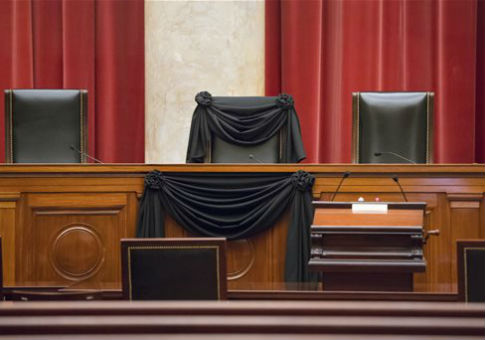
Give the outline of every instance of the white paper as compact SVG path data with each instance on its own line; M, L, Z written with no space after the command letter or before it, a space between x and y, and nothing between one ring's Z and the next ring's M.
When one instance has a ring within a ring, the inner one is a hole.
M352 205L352 212L355 213L370 213L387 214L388 210L388 205L384 203L355 203L353 204Z

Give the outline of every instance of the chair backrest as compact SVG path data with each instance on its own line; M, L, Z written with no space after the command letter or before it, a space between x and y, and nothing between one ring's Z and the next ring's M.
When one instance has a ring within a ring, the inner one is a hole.
M16 89L5 91L5 117L6 159L8 163L78 163L86 161L84 153L87 153L87 90L64 90Z
M207 156L205 160L206 163L280 163L282 158L283 146L284 139L283 132L286 129L284 124L278 133L266 141L262 143L254 145L236 145L227 142L212 133L211 139L213 144L208 146ZM224 99L225 104L233 104L241 108L247 107L251 108L266 107L269 102L274 102L276 97L241 97L235 96L233 97L219 97Z
M460 301L473 302L485 302L485 240L457 240L457 247L458 279L458 296Z
M122 274L122 286L123 298L131 300L214 300L225 299L227 290L226 277L226 258L225 254L226 242L224 238L163 238L158 239L121 239Z
M353 98L353 125L352 162L357 163L431 163L433 159L433 110L434 94L430 92L357 92L352 94Z
M265 142L257 145L242 146L231 144L214 135L212 137L212 144L209 148L206 161L208 163L281 163L282 139L282 131L281 131Z

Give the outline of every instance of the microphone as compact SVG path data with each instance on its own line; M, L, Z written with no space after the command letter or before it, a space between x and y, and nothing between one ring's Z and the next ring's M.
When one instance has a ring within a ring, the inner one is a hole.
M412 160L405 157L397 153L393 152L376 152L375 151L374 156L379 157L384 154L389 154L406 161L407 162L413 164L418 164Z
M248 157L249 159L253 160L258 163L263 164L264 164L266 163L262 161L254 156L253 154L249 154Z
M400 190L401 193L406 203L407 201L408 203L408 200L402 187L399 181L399 179L397 175L394 175L392 178L397 185L399 186Z
M345 172L344 172L338 185L335 191L332 196L330 201L334 201L335 197L339 190L343 182L346 178L350 176L351 172L347 171Z
M83 155L96 162L97 163L104 164L103 162L98 159L97 159L82 151L81 151L72 145L70 145L70 149L78 153L78 154Z

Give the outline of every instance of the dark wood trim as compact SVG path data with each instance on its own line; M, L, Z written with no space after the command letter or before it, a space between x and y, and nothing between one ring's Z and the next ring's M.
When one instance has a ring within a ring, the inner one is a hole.
M434 303L434 301L422 302L357 301L230 301L222 303L214 301L93 301L86 303L79 301L63 302L37 302L23 303L13 302L0 307L0 317L7 316L29 316L42 315L46 316L63 315L213 315L284 315L307 316L356 316L360 315L373 316L386 316L395 317L414 316L459 317L464 318L485 317L485 304L463 304L452 302Z
M156 170L170 172L238 172L242 173L253 172L295 172L299 170L316 173L321 177L330 176L337 176L346 171L352 171L352 177L361 174L367 176L377 176L381 177L390 173L408 174L412 175L419 174L424 174L428 177L437 174L442 174L448 177L474 177L483 178L485 174L485 164L407 164L199 164L96 164L89 163L83 164L18 164L0 165L0 174L23 174L37 177L41 174L61 174L66 177L76 174L90 174L94 175L105 174L115 175L128 173L142 176L151 171ZM389 185L393 184L391 180Z
M458 301L458 296L454 293L427 293L405 292L391 292L335 291L299 291L253 290L228 290L228 300L318 300L354 301L416 301L424 302L428 301L439 302L454 302Z

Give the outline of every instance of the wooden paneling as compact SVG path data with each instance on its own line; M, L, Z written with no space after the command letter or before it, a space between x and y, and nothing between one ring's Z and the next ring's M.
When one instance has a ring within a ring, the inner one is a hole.
M451 249L450 268L452 288L455 292L457 289L457 262L456 253L456 240L461 239L478 239L482 237L483 233L483 228L477 228L480 224L481 219L480 212L480 206L483 196L479 195L472 195L461 194L457 195L448 195L450 211L450 243L446 249Z
M2 244L3 284L6 285L11 285L15 283L15 238L16 233L15 229L16 221L16 208L19 195L15 193L11 194L5 193L0 193L0 235L2 238Z
M128 194L114 193L83 194L79 193L45 193L43 194L26 194L21 206L21 212L23 224L18 226L19 247L16 265L17 282L28 284L41 283L45 285L63 285L80 287L87 283L87 287L106 288L120 288L119 239L133 235L135 210L128 208Z
M146 173L155 169L166 172L293 172L300 169L313 173L316 178L313 193L314 199L329 199L336 188L344 171L351 171L351 176L345 180L335 201L354 201L361 197L368 201L404 201L392 176L398 175L409 201L423 201L427 203L424 226L427 230L440 229L440 235L429 239L424 249L428 265L426 272L415 276L415 286L418 291L456 292L455 243L457 238L484 238L484 215L485 169L484 165L384 165L361 164L297 165L236 164L112 165L87 164L73 165L36 165L15 164L0 166L0 233L3 238L5 285L72 285L77 287L120 288L119 265L119 238L134 237L138 199L143 191L143 178ZM276 226L247 240L230 241L228 259L229 287L239 289L257 287L261 284L283 282L288 213L280 219ZM167 216L166 236L187 236L186 232Z
M284 282L284 273L286 246L286 237L288 225L288 213L285 213L275 225L274 227L250 238L238 240L228 241L226 256L227 260L228 288L232 289L245 288L253 286L257 286L261 283L274 282ZM165 227L166 237L188 237L192 236L174 221L170 216L166 216L165 221Z

